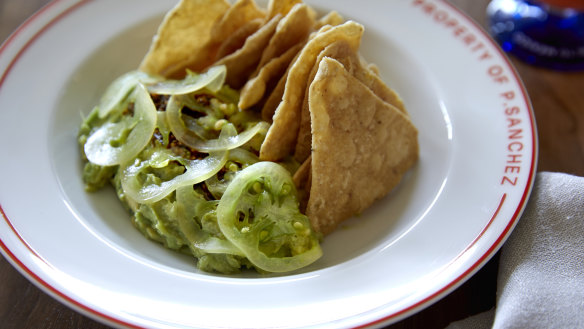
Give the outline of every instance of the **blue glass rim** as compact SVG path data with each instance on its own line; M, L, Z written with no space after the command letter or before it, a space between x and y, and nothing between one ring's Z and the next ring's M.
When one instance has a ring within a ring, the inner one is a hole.
M530 64L556 70L569 71L584 70L584 13L571 9L556 10L539 1L529 0L492 0L487 9L487 14L490 32L493 37L501 46L504 51Z

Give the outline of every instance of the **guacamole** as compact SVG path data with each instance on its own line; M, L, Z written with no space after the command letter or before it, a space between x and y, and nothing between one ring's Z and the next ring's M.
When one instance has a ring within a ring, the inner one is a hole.
M319 237L311 228L308 218L300 212L296 189L287 168L296 168L292 162L279 163L260 161L258 157L260 148L269 126L257 112L238 109L239 93L225 84L225 67L217 66L202 74L188 73L184 80L169 80L136 71L130 72L116 79L106 91L99 103L81 123L78 136L84 166L82 178L88 192L95 191L109 184L113 185L120 200L128 210L133 224L144 236L176 251L194 256L198 268L202 271L224 273L235 273L245 269L254 269L260 272L288 272L309 265L321 256Z

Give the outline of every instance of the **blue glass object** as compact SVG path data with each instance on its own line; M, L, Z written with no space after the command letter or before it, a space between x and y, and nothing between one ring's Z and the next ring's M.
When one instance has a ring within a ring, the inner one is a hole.
M543 1L527 0L492 0L487 9L487 13L491 33L505 51L528 63L558 70L584 70L584 12L576 9L556 6L548 4ZM582 1L573 1L573 3L582 8Z

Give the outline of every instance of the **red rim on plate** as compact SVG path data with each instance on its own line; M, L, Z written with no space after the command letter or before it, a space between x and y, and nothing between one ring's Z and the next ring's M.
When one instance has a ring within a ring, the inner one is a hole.
M488 55L502 59L504 66L492 70L503 70L509 74L508 78L518 85L521 93L518 97L527 111L529 118L530 135L526 138L533 148L528 160L529 171L524 189L514 212L508 219L504 228L494 242L483 254L459 275L430 295L397 311L377 317L377 319L358 326L363 327L379 326L397 321L420 310L441 298L458 287L483 266L500 248L513 229L521 215L527 202L534 182L537 158L537 143L535 119L529 98L519 76L502 50ZM73 1L55 0L33 15L18 28L0 47L0 57L9 56L7 64L2 65L0 79L0 92L15 65L31 46L58 22L67 16L74 14L76 10L93 1L89 0ZM0 248L7 259L25 276L32 282L50 295L76 310L97 320L112 325L134 328L143 328L128 320L111 316L69 296L66 291L62 291L48 283L42 276L29 268L24 260L19 259L9 245L19 244L28 250L29 254L47 265L51 266L26 240L18 231L0 202L0 212L3 219L10 229L10 238L16 238L17 242L8 242L8 238L0 238ZM460 42L467 42L480 57L480 50L476 40L487 40L491 43L488 47L498 48L489 36L473 21L452 5L445 1L421 0L409 0L412 6L418 8L422 16L439 26L452 29L453 37L461 38L458 34L472 31ZM501 193L499 205L493 209L491 218L484 228L452 262L463 255L477 243L489 229L492 223L501 216L500 210L508 199L507 193ZM512 183L512 177L502 175L501 184ZM498 72L488 72L496 79ZM7 55L8 49L12 50L12 55ZM509 144L509 149L516 147ZM456 21L451 15L456 15ZM461 22L460 17L464 18Z

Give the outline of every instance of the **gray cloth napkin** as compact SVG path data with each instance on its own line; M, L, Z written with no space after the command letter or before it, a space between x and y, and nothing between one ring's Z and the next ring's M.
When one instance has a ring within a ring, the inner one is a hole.
M566 174L542 172L537 174L533 192L523 215L507 242L502 246L497 283L497 302L494 309L450 324L447 329L473 328L584 328L584 178Z

